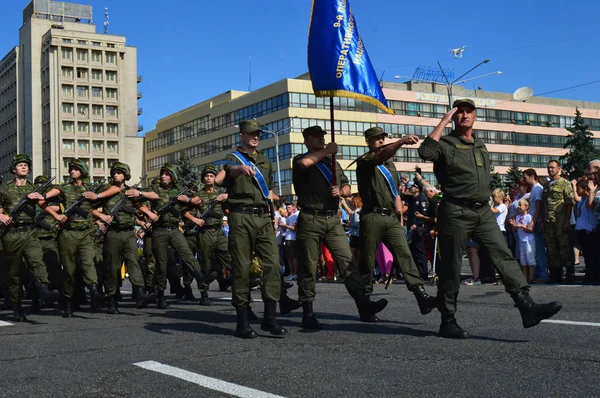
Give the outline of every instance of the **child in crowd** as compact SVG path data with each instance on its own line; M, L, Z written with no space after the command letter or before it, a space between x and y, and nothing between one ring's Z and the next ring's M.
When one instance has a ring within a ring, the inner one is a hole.
M504 236L505 240L508 243L505 225L505 222L508 211L506 204L504 203L505 195L501 189L497 188L492 193L492 197L494 205L491 209L496 219L498 225Z
M519 213L516 218L514 223L514 227L518 234L520 259L524 274L529 283L532 284L535 276L534 274L536 262L535 257L536 252L532 221L532 216L528 214L529 202L526 198L519 201Z

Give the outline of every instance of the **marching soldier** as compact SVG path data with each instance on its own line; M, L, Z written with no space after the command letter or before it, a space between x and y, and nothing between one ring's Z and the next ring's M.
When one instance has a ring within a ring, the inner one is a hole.
M135 222L135 210L132 199L127 200L121 210L115 213L112 209L126 197L124 192L129 189L125 182L130 180L131 176L129 165L121 162L116 162L111 167L110 174L112 178L112 185L105 186L98 194L102 208L101 212L96 210L92 213L104 223L106 231L104 238L104 255L106 274L105 282L106 292L109 299L108 314L115 314L119 313L116 296L123 259L133 288L133 292L136 299L136 308L144 308L152 297L148 298L144 292L144 282L142 273L140 268L137 247L137 241L134 230Z
M369 301L373 288L373 270L378 245L383 241L401 268L408 289L415 295L421 314L427 314L436 307L436 298L428 295L424 288L424 282L421 278L410 251L403 228L398 220L400 196L398 192L399 180L392 157L403 144L415 144L419 139L415 136L406 136L387 146L383 147L387 133L379 127L373 127L364 132L366 142L371 152L357 161L357 176L359 192L363 202L360 218L360 230L361 246L358 272L353 272L348 285L355 299L362 321L369 322L377 321L376 313L382 310L387 304L387 300L383 299L373 302Z
M263 268L263 283L261 288L264 305L264 318L260 328L278 336L286 335L287 330L276 323L276 310L281 288L278 251L275 237L273 221L270 216L268 202L272 194L272 171L271 164L267 156L257 150L261 130L258 121L243 121L239 123L241 147L225 158L236 165L227 164L217 175L216 183L227 188L229 212L228 221L230 226L229 243L232 258L233 284L232 304L236 309L237 319L236 336L242 338L255 338L256 334L248 324L248 307L250 303L250 270L254 252Z
M35 186L27 178L31 170L32 160L27 154L17 154L13 160L13 168L12 173L16 175L13 180L0 188L0 222L3 226L4 232L2 239L2 243L7 262L9 297L13 305L13 320L18 323L26 320L21 304L21 264L24 258L27 265L34 277L36 286L39 290L39 298L42 303L47 302L57 297L57 292L50 292L48 276L43 259L43 252L41 244L36 236L37 232L34 222L36 201L45 208L44 197L39 192L33 193ZM10 215L11 210L24 198L30 199L18 214Z
M170 245L177 252L182 259L183 265L194 277L199 287L203 284L203 278L196 260L191 252L184 236L179 227L183 205L200 204L200 198L191 198L185 195L179 195L180 191L177 185L177 175L173 166L167 162L160 170L160 183L151 185L147 190L143 191L139 189L130 189L125 192L128 197L149 200L151 205L151 210L144 206L138 208L152 220L152 250L155 260L155 274L157 289L157 305L160 310L169 308L164 296L167 276L168 250ZM162 208L162 214L158 214ZM174 200L175 204L170 205Z

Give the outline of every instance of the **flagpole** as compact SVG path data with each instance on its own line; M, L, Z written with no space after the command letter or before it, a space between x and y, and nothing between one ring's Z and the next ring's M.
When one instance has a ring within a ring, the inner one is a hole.
M330 102L329 100L330 106L330 111L331 133L331 142L335 143L335 138L334 115L334 107L333 96L330 96ZM332 174L332 185L337 185L336 164L336 155L332 153L332 164L331 168Z

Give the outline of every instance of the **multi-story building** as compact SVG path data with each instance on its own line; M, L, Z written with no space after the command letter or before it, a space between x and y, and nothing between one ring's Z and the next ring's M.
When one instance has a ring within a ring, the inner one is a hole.
M159 120L155 129L145 135L145 167L149 176L156 176L163 162L176 162L182 150L186 152L198 168L222 159L235 147L238 136L237 123L242 120L256 118L266 125L269 131L280 132L278 149L280 162L282 192L286 197L295 194L291 185L291 158L305 152L301 130L312 125L320 125L330 132L329 99L315 98L308 75L294 79L285 79L252 92L229 91ZM557 158L567 152L563 147L568 132L564 128L571 126L577 106L594 134L596 146L600 148L600 103L533 97L526 102L513 101L511 94L494 92L468 90L461 87L454 87L454 98L471 97L478 105L475 135L486 142L495 173L505 174L512 165L522 168L534 167L540 175L547 175L546 166L549 160ZM349 98L334 98L336 142L340 145L337 157L343 168L367 150L362 132L371 127L379 126L389 133L392 141L404 134L415 134L422 139L431 133L441 118L449 110L445 86L410 82L402 83L383 82L383 88L389 105L397 115L384 114L371 105ZM421 167L427 179L433 181L432 164L422 162L417 153L418 144L401 148L394 158L398 171L414 171L416 165ZM264 133L260 147L275 164L276 156L274 134ZM353 165L346 172L353 186L353 191L357 191L355 169Z
M141 175L142 167L143 138L138 136L138 100L141 96L136 87L141 78L137 76L136 48L126 45L126 37L97 33L92 20L92 10L90 6L62 2L34 0L23 10L23 25L20 30L19 45L8 54L1 63L2 94L7 89L6 96L0 94L0 115L7 113L8 120L0 119L0 140L7 143L0 151L0 171L6 175L11 168L12 154L19 152L31 155L33 160L33 175L44 174L62 180L68 179L67 163L77 157L89 165L91 175L96 180L107 176L111 164L119 159L131 165L133 175Z

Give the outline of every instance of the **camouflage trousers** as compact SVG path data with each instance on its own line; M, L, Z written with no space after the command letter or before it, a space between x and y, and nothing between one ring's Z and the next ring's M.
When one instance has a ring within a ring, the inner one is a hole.
M574 254L570 242L568 232L564 232L562 228L562 222L544 222L544 235L548 256L549 271L550 273L551 279L560 279L562 276L562 268L565 267L568 275L574 273Z

